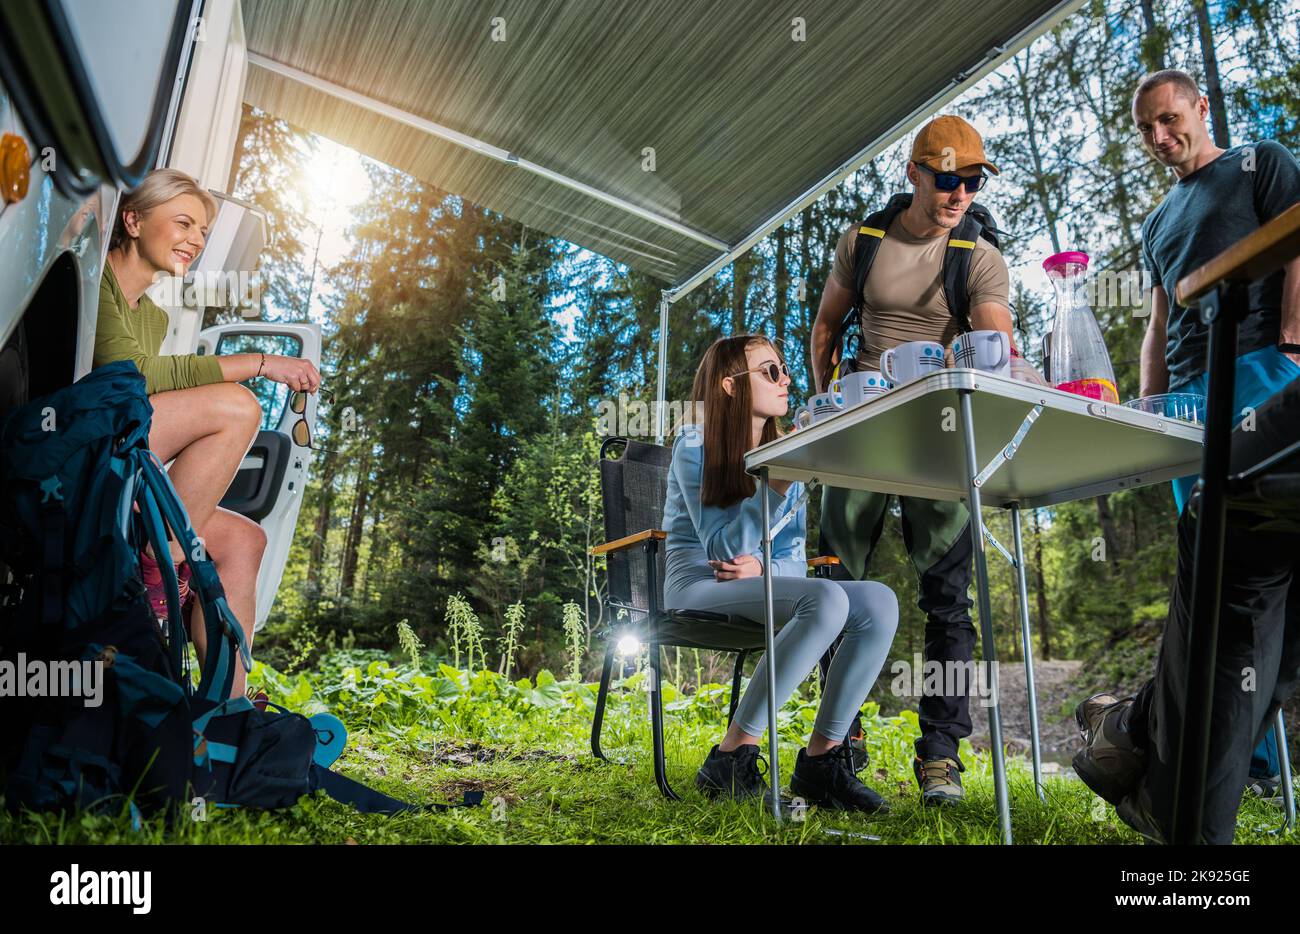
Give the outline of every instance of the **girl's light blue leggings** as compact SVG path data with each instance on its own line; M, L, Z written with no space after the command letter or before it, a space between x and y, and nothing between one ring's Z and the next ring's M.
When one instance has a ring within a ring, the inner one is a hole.
M845 635L831 665L814 729L829 740L842 740L880 672L897 629L898 609L896 594L885 584L873 581L843 581L779 576L773 578L774 618L780 629L775 638L777 707L781 707L841 632ZM697 609L742 616L761 624L764 617L764 589L762 576L729 581L701 580L667 591L664 605L671 609ZM767 655L763 655L737 708L735 722L747 735L762 735L767 725Z

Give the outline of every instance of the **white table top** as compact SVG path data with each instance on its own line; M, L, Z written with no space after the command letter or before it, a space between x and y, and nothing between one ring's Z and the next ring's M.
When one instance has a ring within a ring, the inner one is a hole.
M972 369L950 368L929 375L746 453L746 469L752 473L765 466L773 480L816 480L827 485L945 500L965 499L969 491L958 393L970 389L979 472L1001 453L1036 404L1043 408L1011 459L1006 461L979 486L982 504L1034 508L1132 488L1200 472L1203 427Z

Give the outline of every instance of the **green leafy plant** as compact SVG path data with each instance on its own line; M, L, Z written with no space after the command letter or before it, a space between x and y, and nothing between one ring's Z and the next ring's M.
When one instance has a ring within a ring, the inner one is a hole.
M482 658L482 626L472 608L459 592L449 597L444 618L447 625L449 638L452 644L454 667L460 668L461 649L463 644L468 668L473 671L475 651Z
M401 650L405 652L409 658L413 668L419 671L421 666L420 659L424 646L422 642L411 628L407 619L398 621L397 627L398 639Z
M510 678L514 657L519 645L518 638L524 624L525 613L522 601L518 601L505 609L505 635L499 642L501 646L502 656L501 672L506 679Z
M586 630L583 622L581 609L574 601L564 604L563 611L563 629L570 658L570 680L577 681L581 679L581 664L586 647Z

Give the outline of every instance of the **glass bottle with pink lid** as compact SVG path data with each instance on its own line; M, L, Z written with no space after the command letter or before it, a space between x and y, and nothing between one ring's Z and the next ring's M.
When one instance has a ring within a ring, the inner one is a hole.
M1105 402L1118 403L1118 394L1111 360L1089 301L1087 271L1089 256L1081 251L1064 251L1044 259L1043 267L1054 289L1056 309L1049 347L1049 381L1055 388Z

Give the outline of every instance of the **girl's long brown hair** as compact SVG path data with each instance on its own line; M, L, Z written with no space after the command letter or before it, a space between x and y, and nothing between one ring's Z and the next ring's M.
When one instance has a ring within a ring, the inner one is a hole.
M716 340L705 353L695 375L692 396L703 408L703 478L701 486L702 505L725 507L755 495L756 481L744 470L744 455L752 446L752 404L751 379L765 379L761 373L737 376L748 369L747 348L759 343L773 346L763 335L745 334ZM769 417L763 426L760 443L765 444L783 435L775 417ZM728 394L721 384L725 376L733 376L733 394ZM781 359L774 346L772 351Z

